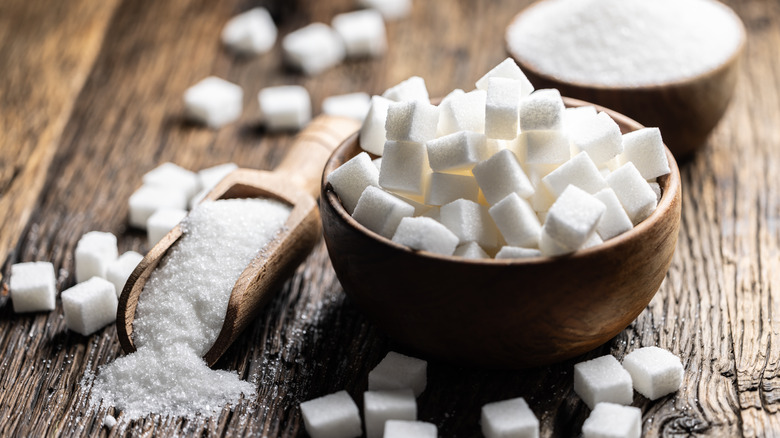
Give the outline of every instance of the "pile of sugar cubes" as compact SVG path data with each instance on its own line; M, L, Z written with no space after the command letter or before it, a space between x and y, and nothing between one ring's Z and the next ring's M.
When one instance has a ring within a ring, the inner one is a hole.
M618 124L607 114L589 106L566 109L557 89L535 90L514 61L509 57L478 80L474 91L454 90L436 106L431 104L424 80L414 76L371 99L371 106L361 128L359 142L363 151L331 173L327 179L349 214L369 230L413 249L468 258L517 258L561 255L594 246L630 230L653 213L662 194L657 178L671 172L659 129L646 128L622 135Z

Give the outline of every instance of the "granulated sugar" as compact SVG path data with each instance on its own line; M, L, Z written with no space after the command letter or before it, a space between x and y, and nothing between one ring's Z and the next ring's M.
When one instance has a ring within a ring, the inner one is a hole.
M635 86L664 83L692 77L710 70L724 63L738 48L744 35L738 16L726 6L711 0L546 0L529 9L508 28L506 38L510 51L541 72L561 80L594 85L619 86Z
M198 413L208 414L219 410L226 404L236 405L242 395L253 395L256 389L252 383L240 380L235 372L211 370L202 358L215 341L222 326L232 288L243 270L262 248L266 246L282 228L291 208L274 200L234 199L203 203L182 222L183 235L154 272L146 285L138 303L133 336L137 351L101 368L92 388L91 403L112 405L123 411L126 418L137 418L150 413L179 416L192 416Z

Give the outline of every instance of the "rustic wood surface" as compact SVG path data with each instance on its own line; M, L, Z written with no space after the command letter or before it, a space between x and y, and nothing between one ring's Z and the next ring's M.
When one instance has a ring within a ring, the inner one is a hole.
M126 226L127 198L140 183L142 174L167 160L194 170L232 160L244 167L270 169L280 162L293 136L267 133L258 127L255 94L263 86L297 83L311 91L315 110L327 95L363 90L375 94L415 73L425 77L432 95L443 95L454 87L469 88L482 73L504 58L503 29L525 1L496 0L440 2L417 0L410 18L388 24L389 52L381 59L348 62L311 79L284 69L279 50L253 59L238 59L221 48L217 37L227 18L256 4L249 1L122 0L92 1L3 0L0 5L0 241L5 279L13 262L51 260L59 273L59 291L73 285L73 249L81 234L94 229L118 234L120 250L148 250L145 235ZM612 352L619 358L638 346L659 345L681 355L687 373L680 392L653 402L637 395L633 403L642 409L645 436L780 437L780 317L780 239L780 70L776 65L780 41L780 4L775 0L727 0L744 21L749 34L735 99L705 148L682 167L683 209L680 237L672 266L658 294L632 325L607 344L577 360ZM234 411L190 420L154 416L130 422L110 407L91 408L87 402L89 383L83 377L121 354L114 325L87 338L66 330L60 305L51 313L13 314L9 298L0 296L0 436L172 436L176 435L291 436L304 434L298 402L345 388L359 401L370 369L394 346L345 299L321 242L253 325L216 365L257 382L257 397L243 402ZM576 436L589 411L572 390L572 361L553 366L516 372L469 369L437 362L430 363L428 388L419 399L419 419L437 423L442 437L477 437L482 403L523 395L541 420L543 436ZM241 121L217 131L200 128L182 120L182 90L211 73L243 85L246 105ZM316 20L328 22L335 14L353 9L353 0L260 2L270 9L283 34ZM119 424L110 430L101 426L106 413L119 414Z

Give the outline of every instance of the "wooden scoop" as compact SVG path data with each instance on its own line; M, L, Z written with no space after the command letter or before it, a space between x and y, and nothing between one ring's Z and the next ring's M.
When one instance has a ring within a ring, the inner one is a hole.
M214 344L203 358L211 367L245 328L252 322L259 311L305 258L321 236L321 225L316 199L320 189L320 178L325 164L332 151L359 128L358 121L339 117L319 116L297 137L290 151L279 166L272 172L247 169L237 169L222 180L204 199L209 200L237 198L272 198L292 205L292 211L281 234L264 248L263 255L258 255L243 271L232 290L222 328ZM168 250L182 236L181 227L177 226L149 251L130 276L119 299L117 318L117 333L123 349L127 354L136 350L133 340L133 323L139 298L148 279Z

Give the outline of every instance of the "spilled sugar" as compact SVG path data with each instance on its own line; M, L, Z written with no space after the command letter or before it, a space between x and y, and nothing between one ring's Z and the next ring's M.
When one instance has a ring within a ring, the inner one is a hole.
M153 273L139 300L134 327L134 339L137 351L100 368L92 389L89 403L111 405L124 412L125 418L137 418L152 413L166 415L191 417L199 413L208 414L219 410L226 404L236 405L242 395L253 395L256 389L252 383L240 380L237 373L210 369L202 357L215 341L222 325L232 287L246 266L280 231L290 213L289 207L274 200L233 199L201 203L182 223L183 236Z

